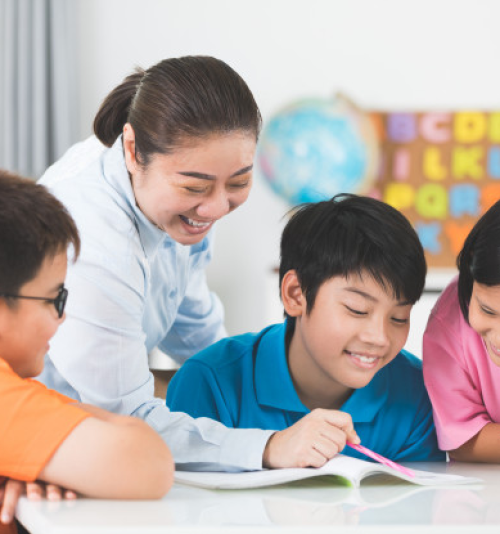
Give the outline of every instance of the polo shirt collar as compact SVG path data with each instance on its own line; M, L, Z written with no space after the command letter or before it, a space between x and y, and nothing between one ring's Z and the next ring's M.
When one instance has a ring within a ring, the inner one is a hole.
M256 351L255 358L255 385L257 401L259 404L287 411L302 413L306 414L310 411L301 401L296 392L288 367L285 350L285 341L286 323L272 326L265 330Z
M145 254L150 260L154 257L160 245L167 247L175 245L175 241L166 233L148 220L137 205L125 161L124 156L122 140L122 134L116 140L112 147L104 153L103 160L103 170L105 179L118 193L126 202L129 210L133 215L135 222Z
M285 350L285 341L286 323L272 326L265 330L256 351L255 358L255 384L257 400L259 404L283 410L307 414L311 411L302 403L296 392L289 370ZM389 389L388 374L385 367L379 371L368 385L354 391L347 401L343 404L340 410L350 413L354 423L371 422L387 401Z

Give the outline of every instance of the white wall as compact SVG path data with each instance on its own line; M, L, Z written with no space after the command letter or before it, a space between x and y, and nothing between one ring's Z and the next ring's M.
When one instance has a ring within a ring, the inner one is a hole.
M500 2L491 0L270 0L78 0L79 13L81 137L89 135L94 114L106 93L137 65L146 67L166 57L193 54L213 55L226 61L242 75L253 91L265 119L276 110L293 99L305 96L327 96L340 89L364 107L383 109L409 109L500 108L500 71L498 67L500 47ZM215 259L209 270L209 282L225 303L228 329L231 334L262 328L266 322L266 290L269 271L277 264L279 238L287 206L269 190L257 174L249 202L219 223Z

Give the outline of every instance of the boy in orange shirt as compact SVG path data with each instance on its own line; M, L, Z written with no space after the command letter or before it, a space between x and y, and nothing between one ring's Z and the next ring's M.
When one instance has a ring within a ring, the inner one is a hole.
M51 390L31 379L42 371L50 339L64 320L64 309L68 293L64 287L67 265L67 248L71 245L75 259L79 254L80 242L75 223L60 202L42 186L0 170L0 489L1 523L5 524L11 521L21 485L18 481L28 482L37 480L98 498L149 499L162 497L172 485L174 469L170 451L156 432L139 419L115 415L94 407L80 404Z

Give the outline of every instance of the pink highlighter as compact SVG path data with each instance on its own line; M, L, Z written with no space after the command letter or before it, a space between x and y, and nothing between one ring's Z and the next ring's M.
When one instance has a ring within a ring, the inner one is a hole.
M415 473L411 470L384 457L359 444L354 444L348 441L346 444L353 449L356 450L380 463L396 470L410 477L415 477Z

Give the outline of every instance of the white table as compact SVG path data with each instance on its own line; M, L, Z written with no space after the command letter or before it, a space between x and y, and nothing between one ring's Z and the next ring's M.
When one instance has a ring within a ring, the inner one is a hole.
M322 480L313 480L291 485L254 490L224 491L205 490L176 484L168 495L161 501L134 502L81 499L74 502L31 502L24 498L18 504L17 517L32 534L188 534L279 533L283 532L311 534L321 533L338 534L349 533L392 534L437 533L443 534L500 532L500 465L462 464L420 464L413 464L416 468L474 476L485 480L482 485L424 488L391 480L366 480L358 490Z

